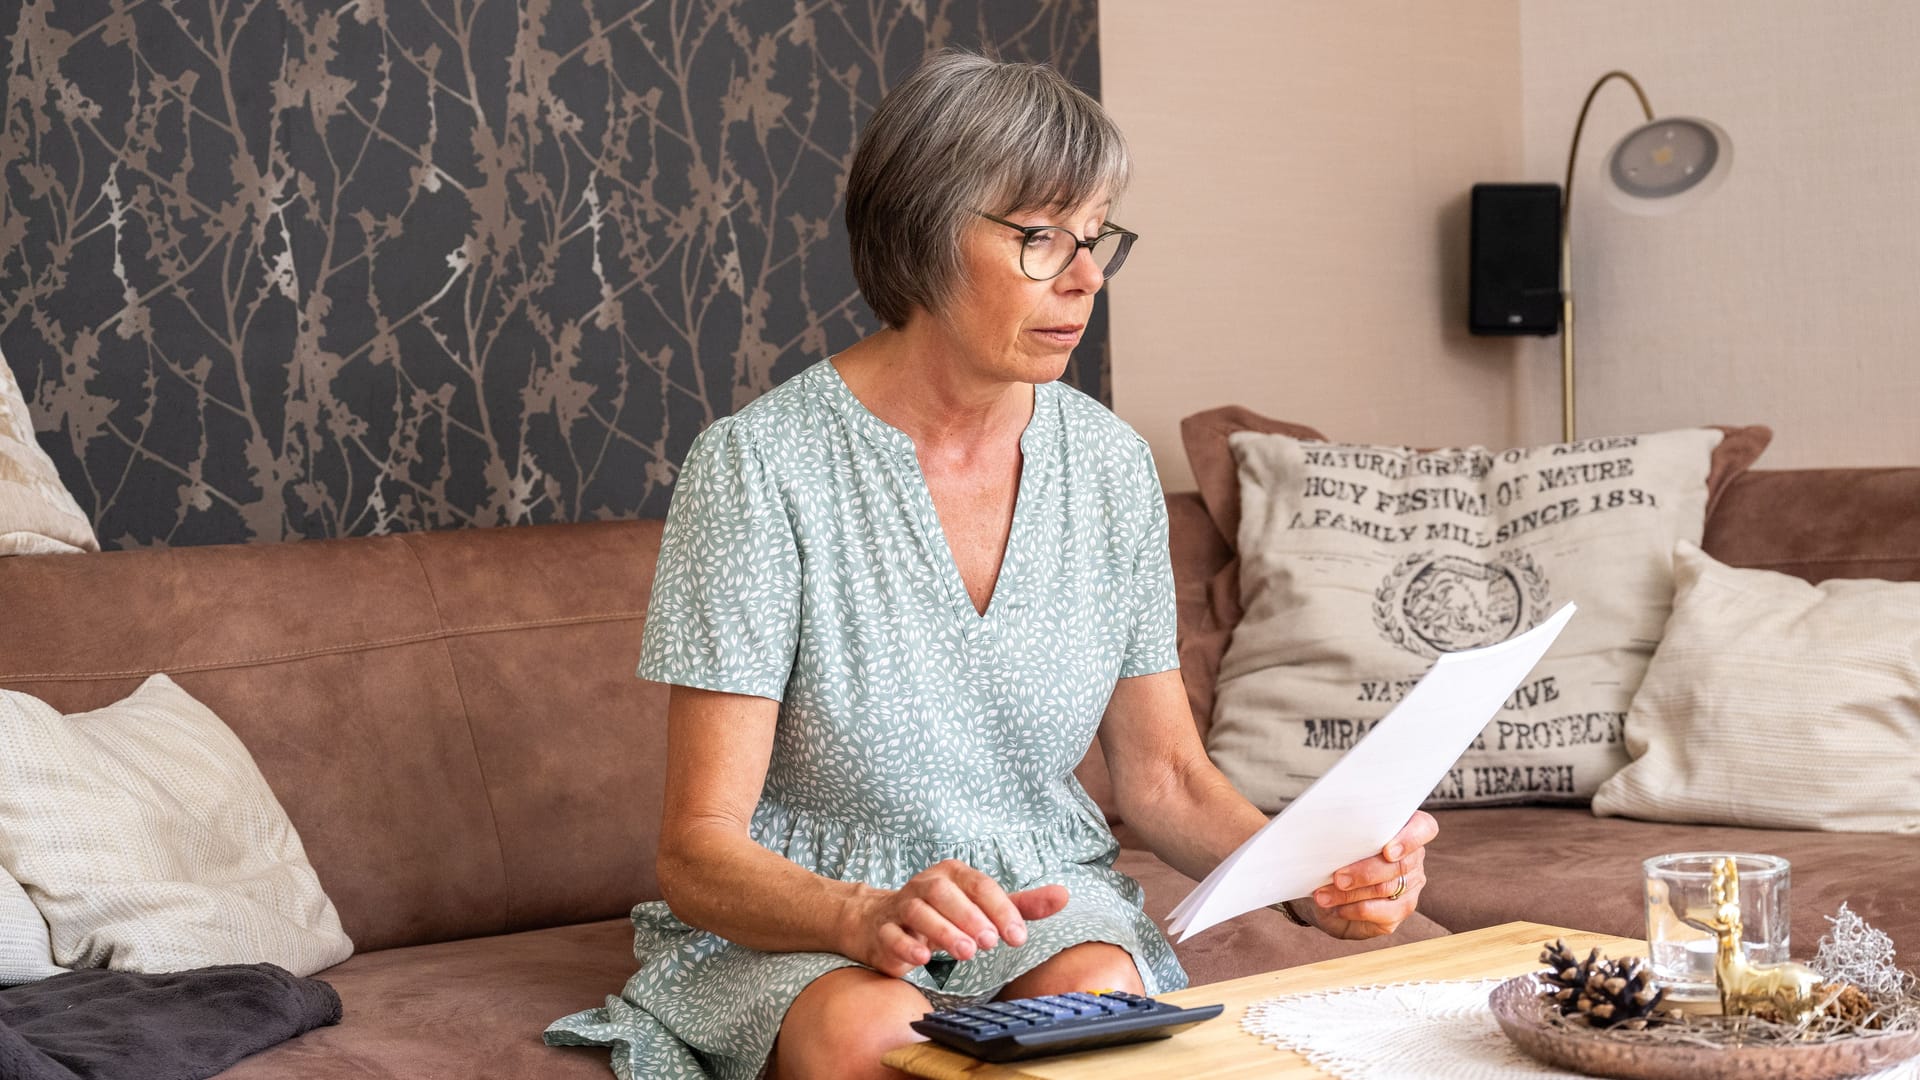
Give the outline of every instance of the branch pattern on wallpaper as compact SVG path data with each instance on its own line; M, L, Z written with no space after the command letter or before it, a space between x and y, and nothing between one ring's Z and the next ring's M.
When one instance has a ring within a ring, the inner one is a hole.
M951 43L1053 64L1097 93L1095 0L147 0L25 0L7 34L7 77L0 105L0 344L32 406L41 438L108 548L355 535L403 530L664 515L678 462L698 430L877 325L854 289L839 206L855 134L882 94L929 49ZM1105 321L1096 321L1067 380L1105 398Z

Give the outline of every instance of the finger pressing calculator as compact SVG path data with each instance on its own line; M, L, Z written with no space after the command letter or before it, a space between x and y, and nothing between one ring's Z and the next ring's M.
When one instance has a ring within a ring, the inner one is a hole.
M1217 1004L1184 1009L1129 992L1110 990L1094 992L1080 991L937 1010L910 1024L913 1029L935 1042L983 1061L999 1062L1078 1051L1166 1037L1221 1014L1224 1006Z

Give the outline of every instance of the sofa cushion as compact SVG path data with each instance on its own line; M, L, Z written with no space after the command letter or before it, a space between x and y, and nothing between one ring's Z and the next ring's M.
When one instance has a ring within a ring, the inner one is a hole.
M1182 605L1180 628L1181 657L1195 716L1203 739L1212 719L1216 699L1218 670L1233 630L1242 617L1237 546L1241 513L1239 470L1229 445L1230 435L1242 431L1281 434L1304 440L1324 440L1324 436L1312 428L1268 418L1241 406L1224 406L1187 416L1181 423L1182 440L1198 489L1199 501L1213 527L1206 531L1198 522L1174 522L1177 585L1180 577L1178 530L1183 524L1189 534L1212 533L1204 543L1189 545L1202 549L1217 544L1224 550L1224 563L1207 579L1204 589L1197 591L1204 605L1191 612ZM1204 682L1194 676L1204 671Z
M1551 651L1428 800L1430 805L1584 800L1626 761L1620 725L1668 613L1672 595L1671 554L1677 538L1697 542L1705 519L1712 452L1725 435L1710 428L1499 451L1477 448L1429 451L1302 441L1282 434L1237 433L1229 440L1241 468L1240 583L1244 613L1223 659L1208 752L1237 788L1270 813L1298 795L1397 703L1438 655L1499 643L1536 625L1569 600L1582 608Z
M438 610L444 657L463 704L473 756L484 782L492 836L503 866L504 930L522 930L612 917L659 896L654 867L664 790L667 688L634 677L662 523L645 521L412 534L406 538L426 577Z
M29 983L57 974L64 970L53 964L49 931L44 919L18 882L0 864L0 987Z
M0 621L0 687L24 690L72 713L117 700L161 669L225 720L248 748L306 843L308 854L355 944L368 950L613 917L658 894L652 871L664 769L664 693L632 676L661 523L644 521L454 531L301 543L217 546L60 559L0 560L0 594L37 613L35 620Z
M618 991L635 969L630 920L618 919L499 936L364 953L320 974L341 996L345 1016L340 1026L317 1030L234 1066L220 1080L255 1080L299 1075L305 1080L408 1080L414 1077L448 1074L605 1080L608 1057L605 1049L543 1046L540 1033L553 1016L589 1006ZM1418 914L1390 937L1350 943L1290 924L1279 913L1263 910L1237 918L1175 948L1194 986L1443 935L1448 931ZM1124 847L1115 866L1143 883L1149 913L1164 930L1169 912L1196 884L1142 849ZM448 1031L461 1033L457 1049L449 1049Z
M274 1080L295 1075L305 1080L401 1080L440 1075L605 1079L609 1057L603 1048L545 1047L540 1033L552 1017L595 1004L622 987L635 968L630 921L618 919L483 938L363 953L319 975L341 995L344 1016L341 1025L317 1030L244 1061L220 1075L221 1080ZM1175 949L1194 986L1443 935L1446 930L1418 914L1390 937L1348 943L1290 924L1276 912L1260 910L1210 930ZM1164 930L1169 910L1196 884L1143 850L1123 848L1116 867L1142 881L1149 913Z
M90 521L60 479L54 464L38 441L20 388L4 357L0 357L0 555L68 553L100 550Z
M1701 851L1754 852L1777 855L1790 861L1792 949L1795 958L1809 958L1841 902L1893 938L1903 966L1912 966L1920 951L1920 898L1911 886L1920 879L1920 842L1909 836L1861 833L1838 838L1832 833L1650 823L1617 818L1597 818L1584 808L1536 806L1437 811L1440 834L1427 850L1428 883L1420 909L1454 933L1521 919L1639 938L1646 936L1641 867L1643 859L1670 852Z
M32 620L0 620L0 687L26 691L67 713L96 708L125 697L150 673L166 670L183 689L214 711L245 744L305 843L308 856L355 946L367 950L506 930L502 860L485 785L421 564L400 537L281 544L232 545L0 561L0 594L37 614Z
M1285 435L1304 441L1326 441L1327 437L1314 428L1266 417L1242 406L1223 406L1190 415L1181 421L1182 442L1199 494L1218 532L1231 544L1238 540L1242 510L1239 467L1230 445L1232 435L1242 432Z
M1179 645L1182 675L1199 733L1203 739L1211 721L1219 663L1231 634L1232 625L1221 620L1221 612L1238 611L1237 564L1231 544L1218 532L1197 492L1185 492L1168 495L1172 557L1179 621ZM1234 592L1230 598L1221 593L1229 585Z
M50 928L54 958L65 966L161 973L222 964L273 963L303 977L347 958L353 949L307 858L299 837L245 748L220 719L166 676L156 674L125 700L95 711L64 716L28 694L0 690L0 861L33 896Z
M1602 784L1593 801L1594 813L1656 820L1834 831L1920 834L1920 583L1833 579L1816 585L1770 570L1729 568L1689 544L1676 551L1674 611L1628 715L1627 743L1632 762Z
M1241 513L1240 479L1229 439L1242 431L1283 434L1304 440L1327 441L1315 428L1266 417L1242 406L1222 406L1190 415L1181 421L1182 439L1198 492L1173 494L1168 501L1190 503L1196 496L1213 528L1194 518L1172 515L1176 581L1182 597L1180 633L1182 664L1195 714L1203 737L1212 719L1218 668L1233 630L1242 617L1237 550ZM1755 543L1748 535L1758 535L1762 553L1769 553L1766 528L1752 528L1756 521L1744 521L1745 527L1716 532L1712 524L1721 501L1770 443L1773 433L1766 426L1720 427L1726 436L1714 450L1708 480L1706 549L1717 552L1715 540L1724 535L1729 543ZM1910 477L1876 484L1875 492L1890 495L1903 486L1916 492L1904 505L1888 498L1876 502L1864 513L1891 521L1920 498L1920 469L1886 471L1910 473ZM1912 574L1881 573L1851 575L1920 579L1920 520L1908 516L1905 547L1890 546L1909 553ZM1844 551L1852 531L1829 528L1823 535L1826 546ZM1743 520L1763 511L1758 499L1738 511ZM1866 470L1841 470L1840 488L1851 488L1846 479ZM1190 595L1203 605L1190 611L1185 602ZM1191 561L1182 563L1183 546ZM1769 474L1791 478L1799 473Z
M625 918L541 930L364 953L318 975L342 998L343 1018L340 1025L318 1029L245 1060L220 1074L220 1080L413 1080L430 1077L537 1077L543 1080L608 1080L608 1053L603 1049L547 1047L540 1034L550 1019L615 995L636 967L632 954L632 926Z
M1920 581L1920 467L1753 471L1733 479L1709 518L1702 547L1720 561L1732 566L1775 570L1815 582L1836 578L1873 578L1896 581Z

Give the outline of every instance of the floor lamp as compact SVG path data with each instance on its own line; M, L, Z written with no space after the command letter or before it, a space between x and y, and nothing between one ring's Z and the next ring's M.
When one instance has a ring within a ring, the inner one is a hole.
M1571 215L1575 162L1587 113L1596 95L1607 82L1618 77L1630 85L1638 97L1646 122L1621 138L1606 157L1601 177L1609 203L1639 214L1664 214L1679 210L1708 194L1724 180L1732 163L1732 147L1725 131L1709 121L1690 117L1656 118L1643 88L1629 73L1614 69L1595 81L1581 108L1568 154L1561 215L1560 248L1563 441L1575 439L1574 366L1575 342L1574 301L1571 277Z

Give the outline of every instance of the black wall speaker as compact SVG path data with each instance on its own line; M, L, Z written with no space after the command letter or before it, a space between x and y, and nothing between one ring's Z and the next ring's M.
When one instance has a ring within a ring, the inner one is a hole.
M1552 335L1558 331L1560 320L1560 287L1559 276L1561 189L1558 184L1477 184L1472 188L1470 263L1470 331L1475 334L1514 335Z

